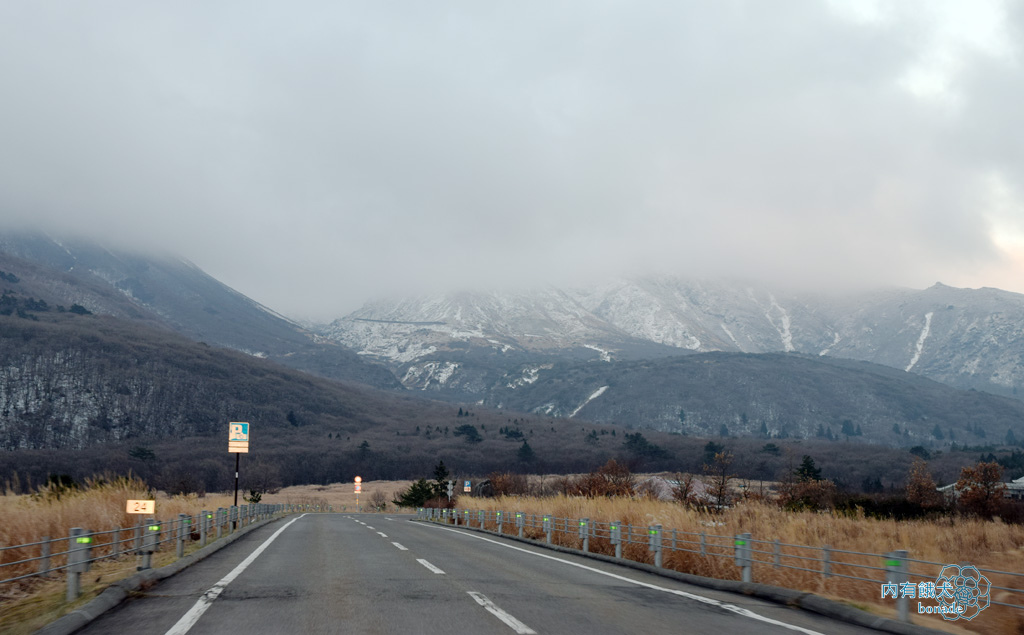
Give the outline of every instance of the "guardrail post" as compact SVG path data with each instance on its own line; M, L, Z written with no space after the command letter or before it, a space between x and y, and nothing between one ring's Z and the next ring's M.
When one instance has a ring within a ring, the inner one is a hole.
M219 539L222 537L222 533L224 522L226 515L226 509L220 506L216 511L215 520L216 532L216 538Z
M478 518L480 530L485 528L486 514L484 510L478 510Z
M470 527L470 511L468 510L463 510L463 514L464 516L463 521L463 525L466 527Z
M207 543L207 537L210 524L211 513L207 510L202 510L200 513L200 542L201 546L205 546Z
M778 568L781 563L781 554L780 541L777 539L775 539L773 545L773 568Z
M654 563L656 567L662 567L662 525L656 524L648 527L649 548L654 554Z
M543 528L546 538L546 542L551 545L552 541L552 520L550 516L545 515L542 520Z
M610 541L612 545L614 545L616 558L622 558L622 524L618 521L612 521L610 524Z
M50 570L51 544L50 536L44 536L41 541L40 552L41 560L40 558L39 573L41 575L46 576Z
M702 531L700 534L700 554L703 558L707 556L706 545L706 534Z
M908 552L905 550L897 550L885 554L886 581L895 585L898 590L899 585L908 581L908 565L907 560ZM901 622L910 622L909 611L909 600L901 593L897 592L896 597L898 617Z
M676 529L672 529L672 531L671 548L673 552L677 550L677 531Z
M185 514L178 514L178 526L176 544L176 557L181 559L184 555L185 536L187 529L187 521L190 517Z
M503 521L503 516L501 511L497 511L496 514L497 530L500 535L502 533Z
M144 530L144 534L139 552L141 558L141 562L137 569L144 570L151 568L151 557L157 546L158 538L160 527L154 518L147 518Z
M735 561L736 565L742 568L742 582L752 582L751 537L751 533L743 533L735 536Z
M92 539L87 529L76 527L70 529L67 559L67 579L66 601L71 602L78 598L81 592L80 581L80 574L89 571Z
M589 522L589 518L582 518L579 522L579 532L578 536L582 539L582 552L589 552L589 537L590 531Z
M823 545L823 558L822 573L824 578L829 578L831 574L831 551L829 545Z
M517 528L517 533L519 538L524 538L524 518L522 512L516 512L515 517L515 524Z
M232 534L238 529L238 514L239 510L238 506L230 506L230 518L229 529Z

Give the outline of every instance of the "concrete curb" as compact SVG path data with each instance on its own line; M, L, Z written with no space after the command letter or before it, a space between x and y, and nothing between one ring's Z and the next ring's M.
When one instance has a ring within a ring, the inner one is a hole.
M128 598L131 593L150 587L160 581L172 576L242 538L252 531L285 517L281 516L254 523L216 541L187 556L161 568L142 571L131 576L113 583L86 605L56 620L36 631L36 635L69 635L86 626L107 611L115 607Z
M781 604L796 607L844 622L898 635L948 635L948 633L883 617L807 592L758 583L750 583L712 578L684 573L626 559L620 559L604 554L591 553L507 534L499 534L494 531L460 525L456 528L490 535L566 554L579 556L619 565L694 585L721 591L738 593ZM432 523L428 520L409 519L415 522Z

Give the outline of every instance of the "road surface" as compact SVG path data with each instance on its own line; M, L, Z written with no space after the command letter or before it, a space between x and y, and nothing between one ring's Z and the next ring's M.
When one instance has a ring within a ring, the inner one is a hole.
M460 529L410 521L408 516L372 514L308 514L265 525L193 566L125 602L79 632L91 634L122 633L173 635L303 633L381 633L493 634L536 633L601 635L607 633L673 633L787 635L802 633L844 634L875 632L799 610L743 596L693 586L637 570Z

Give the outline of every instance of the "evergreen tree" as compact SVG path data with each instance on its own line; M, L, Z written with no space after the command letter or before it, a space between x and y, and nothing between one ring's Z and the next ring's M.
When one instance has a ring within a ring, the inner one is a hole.
M536 459L536 455L526 440L525 439L517 452L517 460L522 463L533 463Z
M793 472L799 481L803 482L816 481L821 480L821 469L816 466L813 458L808 455L804 455L800 466Z
M445 496L447 493L447 481L449 476L449 472L442 459L434 470L434 474L435 480L433 485L435 494L437 496Z
M420 479L411 485L410 488L400 495L399 498L393 501L396 506L405 507L420 507L435 496L434 487L424 479Z

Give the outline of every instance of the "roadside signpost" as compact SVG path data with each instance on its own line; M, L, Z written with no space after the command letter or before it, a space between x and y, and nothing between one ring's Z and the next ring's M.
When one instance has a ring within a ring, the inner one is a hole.
M131 514L142 514L155 515L155 500L128 500L127 503L126 513Z
M238 502L239 460L240 454L249 452L249 422L229 422L229 441L228 452L236 454L235 481L234 504L237 508Z
M354 489L356 500L357 511L361 511L359 504L359 493L361 492L361 488L362 478L359 476L355 476L354 481Z
M464 493L469 493L472 491L471 486L471 481L469 480L465 480L464 483L464 487L463 489Z

